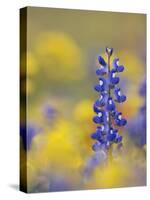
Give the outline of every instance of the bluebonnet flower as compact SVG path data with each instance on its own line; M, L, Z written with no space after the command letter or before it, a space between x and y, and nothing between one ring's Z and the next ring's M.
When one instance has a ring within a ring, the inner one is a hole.
M114 71L119 72L123 72L124 70L124 66L123 65L119 65L119 58L115 58L117 59L114 59L113 63L112 63Z
M100 107L104 106L106 104L107 98L107 93L102 92L100 95L100 98L95 101L95 106Z
M93 121L96 123L101 123L106 121L106 116L107 118L106 113L104 110L100 109L98 111L98 115L97 115L93 117Z
M113 129L111 126L107 135L107 140L110 142L115 141L115 140L117 137L118 130L117 129Z
M113 48L106 48L106 52L108 60L107 62L100 56L99 55L98 59L100 66L96 71L96 75L98 75L99 79L99 84L97 84L94 88L99 94L99 99L96 100L93 106L93 110L97 115L93 117L93 122L98 125L95 132L91 134L91 138L97 141L93 144L92 149L97 152L102 151L108 151L110 147L111 147L113 143L117 143L119 147L120 146L122 145L122 140L123 138L119 133L116 127L125 126L127 122L127 120L122 117L122 113L118 112L115 103L122 103L126 100L126 96L121 93L121 89L118 85L120 81L118 74L119 73L124 71L124 67L123 65L119 65L119 59L117 58L114 59L111 66L111 64L110 59L113 52Z
M125 101L126 101L126 96L121 93L121 89L120 88L116 88L114 91L115 97L116 97L115 101L119 102L117 103L121 103Z
M119 77L116 76L117 73L116 72L114 69L112 69L109 74L110 82L113 86L114 85L118 84L120 80Z
M114 111L115 109L115 104L112 98L113 97L109 97L107 103L107 110L110 111Z
M98 92L104 92L105 91L107 87L107 83L105 79L106 78L101 77L100 79L99 77L99 85L98 83L95 87L95 90Z
M120 112L116 114L116 118L115 121L118 126L125 126L127 122L127 120L123 118L122 117L122 113Z

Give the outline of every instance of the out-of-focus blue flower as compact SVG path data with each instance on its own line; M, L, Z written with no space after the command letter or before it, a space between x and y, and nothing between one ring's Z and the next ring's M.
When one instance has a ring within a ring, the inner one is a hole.
M22 140L24 149L26 150L30 150L32 143L32 139L33 141L34 136L40 132L40 128L35 124L31 124L31 123L27 125L25 124L21 124L20 127L20 133Z
M141 85L140 84L139 95L141 95L144 99L144 103L140 108L135 118L131 119L128 125L128 127L127 127L130 138L134 140L133 141L136 145L140 146L144 146L146 143L146 81L145 79Z
M62 191L71 190L73 187L70 181L66 179L67 178L60 175L54 175L50 177L49 186L48 190L49 192L53 191L51 192Z
M146 80L144 80L144 81L141 85L139 90L139 94L143 97L146 97Z
M115 102L120 103L124 102L126 100L126 96L121 93L120 87L118 87L118 82L119 84L120 79L117 75L118 73L123 71L124 67L121 65L119 65L119 60L117 57L113 62L111 67L110 58L113 52L113 48L106 48L106 53L108 58L108 62L106 64L106 62L100 55L98 58L99 62L101 66L96 71L96 73L99 77L99 82L100 83L95 86L95 90L100 93L100 95L99 93L100 98L96 100L93 106L93 110L97 115L93 117L93 119L94 123L98 124L96 131L92 133L91 138L97 141L93 144L92 149L97 152L102 150L107 151L113 143L118 143L119 146L121 146L122 140L122 136L119 134L117 129L113 127L113 123L120 127L121 126L125 126L127 122L127 120L123 118L122 117L122 113L118 112L116 108ZM114 96L115 94L115 100L114 98L113 100Z
M52 106L48 104L46 104L43 108L43 114L46 119L50 121L51 120L55 117L56 113L56 109Z
M100 150L96 152L90 157L88 159L82 172L83 177L84 181L85 181L90 178L90 177L92 174L94 169L98 166L104 163L107 159L107 155L105 151L104 150Z
M137 116L133 119L131 119L130 124L129 122L127 129L128 127L128 132L130 137L136 145L137 145L141 147L145 145L146 143L146 119L145 115L146 117L145 113L140 113L139 111L138 115L139 116Z

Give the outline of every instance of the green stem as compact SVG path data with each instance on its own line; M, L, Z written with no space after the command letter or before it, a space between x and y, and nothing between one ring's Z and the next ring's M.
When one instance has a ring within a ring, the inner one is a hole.
M110 162L112 162L113 157L112 154L112 145L111 145L108 151L108 157ZM108 81L109 79L110 69L111 71L110 67L110 56L112 55L108 54ZM109 130L111 126L111 115L109 110L108 114L108 118ZM111 89L109 84L108 89L108 96L110 99L111 95Z
M108 78L109 80L110 68L110 55L108 53ZM111 89L109 84L108 89L108 95L110 99L111 93ZM110 111L108 112L109 120L109 127L110 129L111 121Z

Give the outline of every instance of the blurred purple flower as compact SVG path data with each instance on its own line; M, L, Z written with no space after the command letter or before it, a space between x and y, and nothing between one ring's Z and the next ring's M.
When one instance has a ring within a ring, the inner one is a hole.
M28 125L24 124L21 124L20 127L20 133L22 140L24 149L26 150L30 150L31 149L32 141L36 134L38 134L40 132L40 128L35 124L33 124L29 123Z
M105 151L104 150L100 150L100 151L95 152L87 161L83 170L82 173L84 180L85 181L90 178L90 177L92 174L94 169L98 166L102 164L104 164L104 163L107 159L107 155Z
M134 142L136 145L141 146L142 146L146 144L146 81L145 79L141 85L140 84L139 95L142 96L144 99L144 103L140 108L135 118L131 119L129 124L128 125L128 132L130 137Z
M67 178L60 175L58 177L58 175L56 176L54 175L50 177L49 185L48 190L49 192L64 191L70 190L74 188L73 187L70 181L68 180L67 179Z
M56 109L52 106L50 104L46 104L45 106L44 104L43 110L43 114L45 118L49 121L53 120L56 114Z

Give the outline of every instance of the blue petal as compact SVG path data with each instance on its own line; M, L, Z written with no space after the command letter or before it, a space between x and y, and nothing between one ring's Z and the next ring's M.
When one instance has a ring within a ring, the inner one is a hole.
M104 59L102 58L104 57L98 56L98 60L99 62L102 66L106 66L106 63Z
M101 90L101 86L98 84L96 85L95 85L94 89L98 92L102 91Z
M107 100L107 97L108 95L104 93L101 93L101 94L100 98L95 101L95 105L98 107L100 107L104 106Z
M101 110L102 109L98 108L94 103L93 108L94 112L98 114Z
M115 104L112 99L111 96L109 99L108 97L107 105L107 109L108 111L112 111L115 110Z
M107 140L110 141L110 142L115 140L118 132L116 129L110 128L107 135Z
M119 77L115 77L117 76L113 77L114 73L116 74L115 70L111 70L110 74L109 75L110 83L113 84L118 84L120 80Z
M124 126L127 124L127 120L126 119L122 119L121 121L121 125Z
M118 99L119 103L124 102L126 101L126 97L127 96L123 95L119 98L121 99Z
M98 140L102 137L101 136L99 132L95 132L91 134L91 138L94 139Z
M124 66L123 65L119 65L119 58L115 58L113 61L112 66L113 64L113 69L117 72L123 72L124 70Z
M112 78L111 81L112 84L118 84L120 80L119 77L114 77L116 78Z
M124 67L125 66L122 65L118 66L117 71L119 72L123 72L124 71Z
M116 137L116 134L114 133L112 134L108 134L107 136L107 140L110 141L114 141Z
M119 94L121 95L117 94L120 92L120 88L118 88L114 90L114 93L116 97L116 100L114 101L116 101L120 103L121 103L125 101L126 101L126 96L124 95Z
M113 68L117 73L117 69L118 67L117 62L119 62L119 58L115 58L112 63L113 67Z
M103 67L96 69L96 74L99 75L103 75L107 73L107 69Z
M98 92L104 92L105 91L107 86L106 81L104 78L99 78L99 82L101 82L101 85L100 83L96 85L95 85L94 89Z
M118 126L125 126L127 124L127 120L125 119L118 120L117 118L116 123Z
M99 99L97 100L96 100L95 104L97 107L101 107L103 105L100 99Z
M93 122L96 123L100 123L101 122L101 118L97 116L94 116L93 118Z

